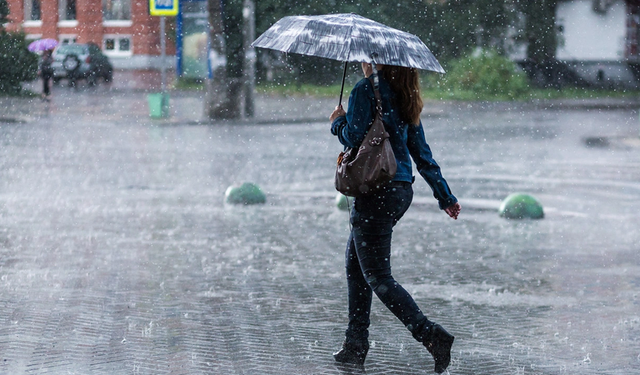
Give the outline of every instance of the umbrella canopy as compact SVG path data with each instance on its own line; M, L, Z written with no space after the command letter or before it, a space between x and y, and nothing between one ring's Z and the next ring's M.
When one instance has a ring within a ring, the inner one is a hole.
M28 50L32 52L39 52L49 50L53 50L58 44L58 42L54 39L44 38L46 39L40 39L33 42L28 45Z
M346 62L371 62L373 54L376 63L382 64L408 67L444 73L444 70L435 57L424 43L415 35L395 29L355 14L332 14L317 16L291 16L282 18L252 43L253 47L267 48L284 52L321 57Z

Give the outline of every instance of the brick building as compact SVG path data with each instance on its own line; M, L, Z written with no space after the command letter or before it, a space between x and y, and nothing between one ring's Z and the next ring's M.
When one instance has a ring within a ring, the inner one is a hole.
M160 65L160 48L159 17L149 15L149 0L8 0L10 12L8 30L25 32L28 39L50 38L58 40L62 43L80 43L93 42L102 47L103 52L108 55L114 67L122 69L144 69L155 68ZM175 48L170 37L167 43L168 65L173 66ZM172 25L172 19L168 16L168 26Z

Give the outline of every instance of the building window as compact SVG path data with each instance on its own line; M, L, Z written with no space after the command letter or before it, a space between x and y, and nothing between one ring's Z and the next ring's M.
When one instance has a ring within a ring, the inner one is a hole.
M24 0L24 21L41 21L41 11L40 0Z
M120 38L119 41L119 45L118 47L120 52L129 52L131 51L130 40L129 38Z
M59 0L59 21L65 21L76 20L76 0Z
M131 20L131 0L102 0L103 14L103 20L107 21L124 20Z
M74 35L60 35L59 38L60 44L64 45L67 44L72 44L76 43L76 38L78 38Z
M104 53L108 55L131 56L133 52L132 49L131 36L127 35L105 35L103 39L103 49Z

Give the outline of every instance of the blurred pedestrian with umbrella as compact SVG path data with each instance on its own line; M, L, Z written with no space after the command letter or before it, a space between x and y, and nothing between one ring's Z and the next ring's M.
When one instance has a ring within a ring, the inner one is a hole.
M286 17L275 24L253 43L254 46L345 61L345 74L347 61L361 62L365 78L358 82L351 92L347 112L342 107L342 89L339 104L330 116L332 132L345 147L358 149L377 111L381 111L386 130L389 134L397 165L397 171L392 181L373 192L356 197L350 219L352 227L346 250L349 322L342 348L334 354L335 361L363 365L369 348L370 310L373 292L433 356L437 373L444 373L450 362L450 353L454 337L441 326L427 319L408 292L391 275L390 255L392 229L410 206L413 196L412 184L414 180L411 159L415 162L418 171L432 189L440 207L453 219L457 219L461 207L442 175L426 141L420 118L423 104L420 94L418 68L444 73L443 69L428 48L417 37L354 14L333 14L335 15ZM375 98L380 95L382 108L377 108Z
M41 39L31 42L28 46L28 50L32 52L42 52L48 50L53 50L58 44L58 43L55 39L45 38L46 39Z
M50 82L53 77L54 72L52 67L53 59L52 54L54 48L59 44L55 39L40 39L29 44L28 50L32 52L42 52L42 54L39 65L39 75L41 76L43 83L43 90L42 97L45 101L50 99Z
M43 89L42 98L45 100L50 100L50 83L53 77L54 71L52 67L53 60L52 54L52 50L45 50L42 55L40 63L40 75L42 79L43 83Z

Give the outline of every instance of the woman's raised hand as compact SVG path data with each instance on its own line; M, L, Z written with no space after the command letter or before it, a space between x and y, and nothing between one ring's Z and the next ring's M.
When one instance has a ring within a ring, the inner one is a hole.
M333 121L338 117L347 115L343 108L342 105L338 105L334 110L330 116L330 121L334 122Z

